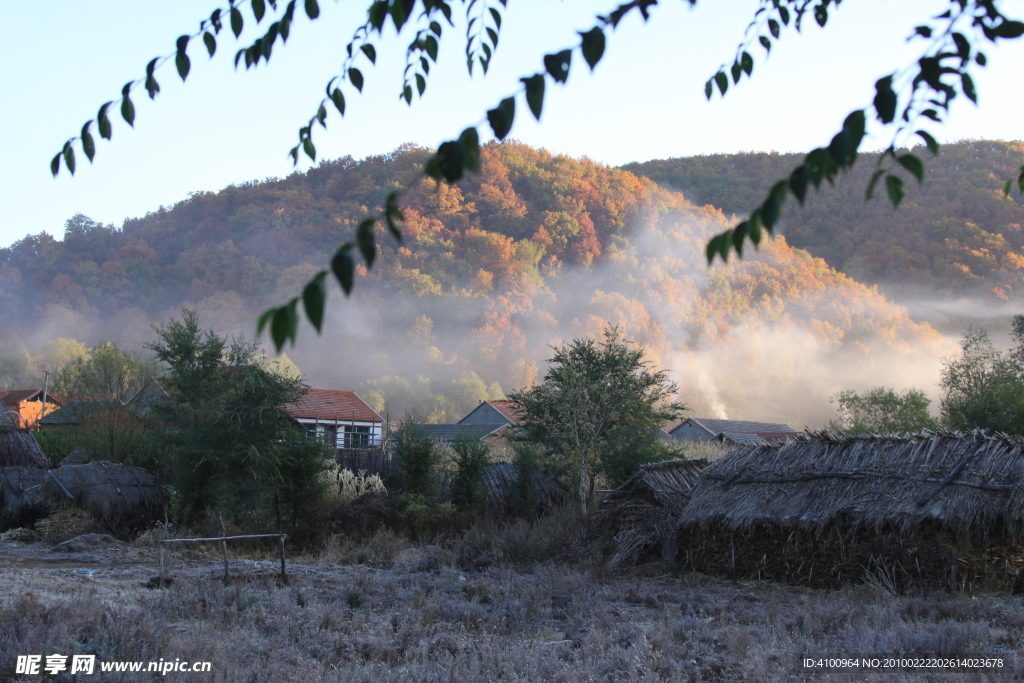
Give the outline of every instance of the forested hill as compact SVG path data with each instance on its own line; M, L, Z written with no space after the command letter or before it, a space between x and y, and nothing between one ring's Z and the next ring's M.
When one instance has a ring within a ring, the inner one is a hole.
M552 344L583 335L598 337L607 324L619 325L626 337L645 345L654 364L669 368L682 386L682 397L699 413L819 425L832 414L826 398L840 389L877 384L934 384L940 351L938 335L877 293L778 239L765 244L754 259L708 269L703 254L707 237L729 226L719 209L699 205L626 171L508 143L487 146L482 153L483 170L455 188L418 180L427 152L411 145L384 156L326 162L305 173L199 194L118 227L98 225L81 215L69 221L62 241L42 232L0 251L0 368L30 368L30 350L57 336L74 337L88 344L111 338L139 350L152 336L149 324L164 321L184 303L220 332L251 332L261 310L290 298L395 186L418 182L402 199L406 220L401 246L380 230L380 260L368 274L361 267L353 295L347 300L333 287L324 336L306 327L291 355L314 387L357 388L379 408L399 415L410 407L435 420L452 419L479 399L529 384L539 376Z
M1024 142L966 141L943 146L937 159L921 147L912 150L926 163L926 175L922 187L906 173L906 197L898 210L893 209L881 188L873 201L865 202L866 185L876 166L877 154L863 154L851 172L831 187L825 185L819 193L811 191L804 207L787 201L781 227L789 243L824 259L830 266L897 296L916 296L921 294L970 295L993 301L1024 302L1024 210L1019 193L1005 199L1002 191L1004 180L1016 177L1024 160ZM728 214L746 215L762 202L772 184L786 177L803 160L800 154L742 153L667 159L628 164L622 168L650 178L665 187L680 191L693 203L714 205Z

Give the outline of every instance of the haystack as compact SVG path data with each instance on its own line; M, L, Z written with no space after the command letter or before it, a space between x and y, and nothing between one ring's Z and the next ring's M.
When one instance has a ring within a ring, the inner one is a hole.
M538 517L566 502L566 492L552 477L539 470L535 470L529 488L524 491L520 488L519 471L515 464L501 461L490 464L485 471L484 476L488 508L491 513L500 517L509 517L522 512L524 506L530 508L530 512Z
M6 406L0 403L0 467L21 467L26 466L47 468L49 463L34 436L28 431L17 429L17 421L13 413L7 410Z
M0 467L0 530L28 526L48 513L49 505L41 496L41 485L43 477L46 476L46 470L34 467Z
M86 464L65 466L45 472L42 481L42 495L53 505L70 505L87 510L97 522L117 536L147 528L163 518L163 511L170 499L166 488L157 484L153 476L139 468L102 461L95 461Z
M590 522L585 544L608 558L609 564L636 563L644 559L672 559L675 555L675 531L678 515L689 501L691 492L701 473L710 463L704 459L672 460L642 466L639 472L606 497Z
M914 435L837 435L826 432L807 433L784 443L749 445L736 450L704 470L679 518L677 538L680 560L689 568L709 573L776 580L831 587L868 579L902 590L928 586L1010 589L1024 565L1024 438L975 430L968 433L926 430Z

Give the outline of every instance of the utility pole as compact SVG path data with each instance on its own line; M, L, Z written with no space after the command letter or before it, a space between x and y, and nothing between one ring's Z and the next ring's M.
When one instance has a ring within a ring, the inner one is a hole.
M50 371L44 369L44 384L43 391L41 412L40 417L40 421L46 414L47 398L48 378Z

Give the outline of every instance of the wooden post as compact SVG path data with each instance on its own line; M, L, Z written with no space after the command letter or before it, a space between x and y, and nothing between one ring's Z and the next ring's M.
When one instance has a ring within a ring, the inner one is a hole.
M281 579L283 583L287 583L285 551L285 536L282 534L279 538L280 557L281 565Z
M731 579L734 584L737 583L737 574L735 552L734 532L730 530L730 539L731 561Z
M224 580L227 584L229 576L229 567L227 551L226 534L225 526L221 515L218 514L222 536L221 540L224 566Z
M162 526L159 554L159 575L158 579L159 583L159 588L163 589L165 582L165 560L164 556L165 550L165 545L162 541L166 540L167 524L167 511L165 505L164 514L164 523Z
M951 576L950 591L955 594L958 590L957 574L958 556L958 547L954 546L952 553Z

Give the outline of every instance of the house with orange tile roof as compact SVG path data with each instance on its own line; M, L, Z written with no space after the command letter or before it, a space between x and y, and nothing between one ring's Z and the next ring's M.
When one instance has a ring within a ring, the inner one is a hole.
M301 425L338 449L362 449L377 448L381 446L384 419L352 391L340 390L311 389L297 402L283 406L289 415Z
M505 400L483 400L456 424L469 425L517 425L522 417L516 402Z
M44 415L54 412L67 402L66 397L47 394L45 412L43 408L43 388L33 389L16 389L8 391L0 391L0 399L16 420L18 428L27 428L35 426Z

